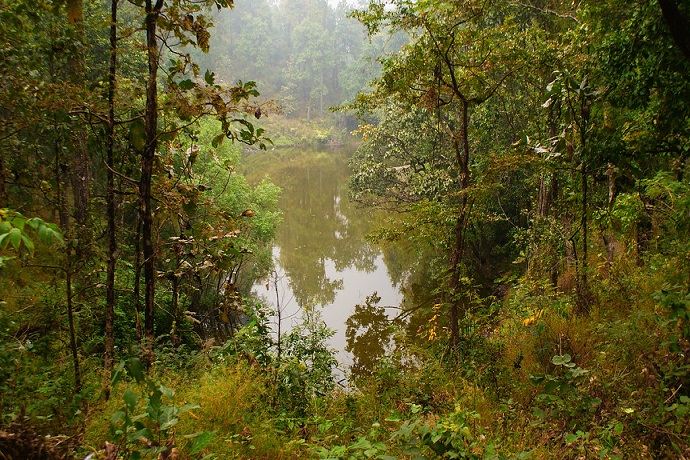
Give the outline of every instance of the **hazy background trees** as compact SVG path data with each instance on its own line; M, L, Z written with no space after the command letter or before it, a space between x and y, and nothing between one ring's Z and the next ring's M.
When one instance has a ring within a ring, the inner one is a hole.
M375 76L378 69L377 57L385 50L395 50L399 41L390 42L386 34L367 39L365 27L348 15L358 3L342 1L335 6L325 0L256 0L237 0L233 11L219 10L214 17L215 28L212 35L210 53L196 57L202 67L213 68L220 79L230 83L239 79L256 81L264 98L275 99L286 115L299 118L322 117L330 107L352 100L360 90L365 90L369 81Z

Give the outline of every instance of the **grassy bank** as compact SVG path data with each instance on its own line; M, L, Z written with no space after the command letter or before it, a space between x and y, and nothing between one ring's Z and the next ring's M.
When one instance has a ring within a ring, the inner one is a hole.
M515 284L503 302L502 313L485 324L469 346L454 356L441 342L430 341L421 346L401 337L395 350L367 375L355 378L348 390L324 383L321 372L329 366L323 335L314 343L314 331L305 329L291 339L299 345L277 358L272 342L254 323L231 344L199 355L191 372L159 367L155 379L177 392L164 400L179 407L190 402L197 403L162 437L159 424L148 425L161 444L174 437L182 458L265 459L330 458L338 459L445 458L683 458L688 452L690 399L685 394L690 367L688 361L686 298L672 285L686 273L682 259L655 259L643 268L622 262L593 284L596 305L589 317L572 317L573 296L535 281L524 280ZM88 445L99 446L112 437L113 416L136 384L121 384L111 401L92 412L87 430ZM213 433L207 445L194 454L189 453L198 433ZM146 413L146 393L141 392L131 413ZM133 439L122 445L141 446Z
M257 125L266 130L265 134L273 143L275 147L308 146L347 145L357 143L358 139L352 135L344 119L338 115L330 115L324 118L312 119L298 119L276 114L272 114L255 121Z

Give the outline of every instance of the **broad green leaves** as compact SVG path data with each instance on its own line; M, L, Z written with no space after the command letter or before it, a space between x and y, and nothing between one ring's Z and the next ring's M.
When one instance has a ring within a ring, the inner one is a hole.
M64 244L63 236L56 224L47 223L39 217L28 218L17 212L6 209L0 209L0 249L4 250L10 247L19 253L23 250L26 250L30 256L33 256L35 248L35 243L27 231L30 230L38 236L41 242L46 243L58 242L60 244ZM12 258L0 256L0 268L3 264L3 261Z
M140 394L130 388L126 389L123 396L124 405L115 411L110 418L110 435L113 442L120 445L120 453L130 459L145 458L149 455L161 455L165 459L177 454L176 435L176 427L180 421L180 417L192 410L200 408L199 404L187 403L179 407L174 403L175 391L164 386L145 374L144 365L138 358L131 358L121 362L115 370L111 381L113 386L127 374L138 384L144 387L144 391ZM194 434L182 435L182 439L190 439L187 449L189 455L199 454L212 440L214 432L199 432Z

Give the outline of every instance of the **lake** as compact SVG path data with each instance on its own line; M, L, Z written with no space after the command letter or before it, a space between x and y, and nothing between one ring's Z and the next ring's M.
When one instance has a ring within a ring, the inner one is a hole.
M273 250L275 269L268 280L261 280L253 287L253 292L281 314L272 317L274 329L284 333L300 321L303 308L317 307L326 325L336 331L330 343L335 350L343 373L355 362L364 367L387 347L389 339L384 333L386 320L395 316L397 310L377 308L366 304L367 297L375 293L381 298L377 306L399 307L403 299L400 286L403 279L401 264L396 262L395 251L387 251L385 258L380 247L368 242L365 236L380 224L385 215L356 205L348 200L349 160L355 149L351 147L322 149L306 147L247 153L243 161L244 174L254 184L267 176L283 190L279 205L285 216L277 233ZM351 323L349 352L346 334L347 320L357 311ZM366 338L366 330L378 330L375 337Z

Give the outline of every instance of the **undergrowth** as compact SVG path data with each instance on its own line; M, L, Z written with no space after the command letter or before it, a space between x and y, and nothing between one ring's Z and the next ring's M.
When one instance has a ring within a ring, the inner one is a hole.
M573 295L548 285L523 278L514 284L498 316L472 341L473 353L449 353L440 340L422 343L400 334L392 351L368 372L351 377L348 389L336 386L330 376L334 352L325 345L330 334L315 317L292 335L280 355L264 317L256 309L249 322L228 344L197 354L193 371L182 373L161 366L153 373L164 388L174 388L176 407L187 407L166 436L178 446L180 458L257 459L451 459L685 458L690 452L690 362L690 317L683 262L653 257L644 267L619 265L593 283L596 300L589 317L573 316ZM94 450L115 438L110 428L120 407L133 404L134 381L117 386L110 401L90 413L86 444ZM208 443L192 448L195 439L203 435Z

